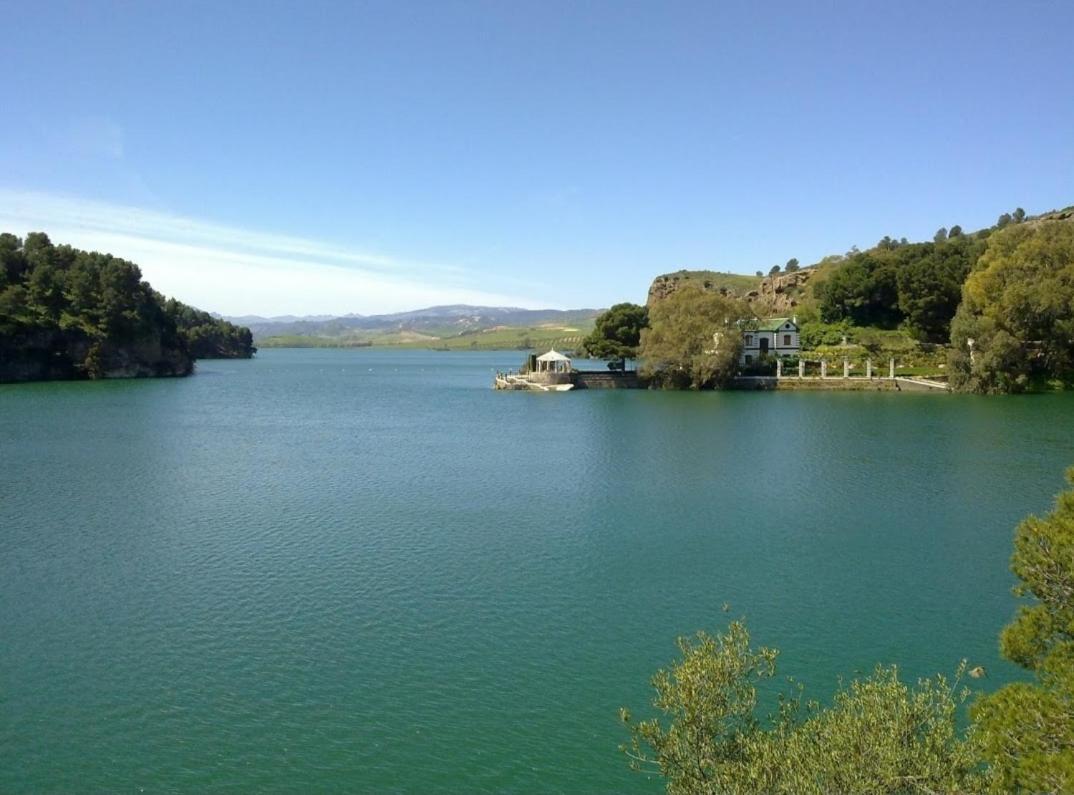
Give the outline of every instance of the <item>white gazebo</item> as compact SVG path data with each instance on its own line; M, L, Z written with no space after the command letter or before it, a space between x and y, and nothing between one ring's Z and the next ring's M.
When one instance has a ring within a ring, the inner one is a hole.
M536 372L541 373L546 373L569 374L571 371L571 362L570 358L563 354L551 349L546 353L536 358Z

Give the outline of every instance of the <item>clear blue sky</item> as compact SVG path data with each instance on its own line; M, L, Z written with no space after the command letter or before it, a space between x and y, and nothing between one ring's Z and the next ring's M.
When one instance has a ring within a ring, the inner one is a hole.
M941 225L983 226L1017 205L1032 213L1074 203L1074 3L1054 2L488 2L27 2L0 0L0 93L6 113L0 129L0 227L20 233L42 227L60 241L102 247L137 260L155 286L211 310L232 313L374 312L456 300L510 301L535 306L604 306L620 300L643 301L652 275L684 267L753 272L797 256L804 264L886 235L927 238Z

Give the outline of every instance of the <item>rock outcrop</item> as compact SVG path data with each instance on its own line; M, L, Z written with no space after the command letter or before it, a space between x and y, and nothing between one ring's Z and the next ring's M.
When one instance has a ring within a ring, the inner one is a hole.
M784 273L764 278L761 283L759 293L752 300L765 307L765 311L777 314L795 309L799 305L800 298L813 273L811 270L801 270L791 273Z
M755 286L744 288L736 284L729 284L726 279L715 278L707 271L683 271L657 276L650 286L647 299L648 304L664 299L687 284L695 284L706 290L741 299L755 305L758 314L776 314L792 311L797 308L813 275L813 269L803 269L789 273L782 273L755 280ZM743 277L737 281L745 281L750 277Z
M92 340L78 333L41 330L17 335L7 339L0 339L0 383L10 382L96 378L125 378L187 376L194 370L194 361L185 348L154 333L124 344Z
M705 277L704 272L692 271L679 271L679 272L661 275L656 277L649 288L647 299L647 305L667 297L686 284L699 284L704 290L718 292L723 295L735 294L734 290L725 285L718 284L713 280Z

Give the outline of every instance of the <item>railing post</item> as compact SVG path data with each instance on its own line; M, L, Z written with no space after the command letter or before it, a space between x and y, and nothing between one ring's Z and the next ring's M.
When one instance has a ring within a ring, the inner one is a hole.
M804 360L800 359L798 363L798 378L800 379L804 378L804 374L805 364Z
M827 379L827 360L822 358L821 363L821 379Z
M867 359L866 364L866 375L867 379L872 380L872 364L871 359Z
M843 378L845 379L849 378L849 361L846 357L843 360Z
M893 357L889 359L889 379L894 380L896 376L895 371L895 361Z

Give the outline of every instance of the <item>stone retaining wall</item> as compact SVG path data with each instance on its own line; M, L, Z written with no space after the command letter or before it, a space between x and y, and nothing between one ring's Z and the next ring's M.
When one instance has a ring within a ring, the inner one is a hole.
M593 371L572 372L572 380L575 385L575 389L632 389L641 388L636 372Z

